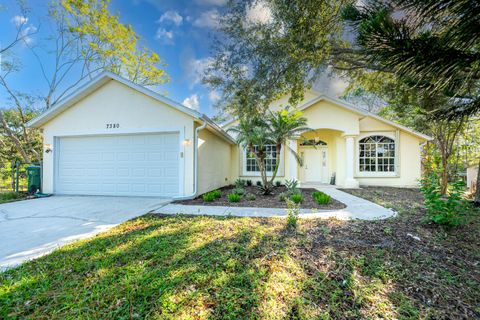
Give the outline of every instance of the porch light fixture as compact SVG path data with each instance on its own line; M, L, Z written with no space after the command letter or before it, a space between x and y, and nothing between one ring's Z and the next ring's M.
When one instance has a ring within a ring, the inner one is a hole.
M182 143L184 146L189 146L191 143L190 139L184 139Z
M50 144L44 144L44 147L45 153L49 153L52 152L52 145Z

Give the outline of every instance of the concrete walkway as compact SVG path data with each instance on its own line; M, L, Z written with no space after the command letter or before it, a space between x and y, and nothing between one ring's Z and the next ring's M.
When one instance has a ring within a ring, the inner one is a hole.
M347 208L335 210L319 210L301 209L299 218L319 218L323 219L334 218L342 220L350 220L355 219L370 220L385 219L394 216L395 212L369 201L339 190L335 186L323 185L308 185L307 187L316 189L324 192L333 198L345 204ZM286 217L286 210L281 208L260 208L238 207L216 206L185 205L175 204L169 204L154 211L159 214L177 214L200 215L222 216L257 217Z
M171 199L141 197L65 196L55 196L46 198L27 200L8 203L0 205L0 270L17 265L27 260L42 256L63 245L79 239L86 238L107 230L125 221L144 214L168 203Z

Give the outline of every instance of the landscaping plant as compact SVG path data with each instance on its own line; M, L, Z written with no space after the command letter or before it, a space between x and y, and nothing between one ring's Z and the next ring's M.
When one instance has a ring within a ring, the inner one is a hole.
M245 194L245 189L242 187L236 187L232 190L232 194L233 193L237 194L241 196Z
M214 192L208 192L204 194L203 195L202 197L204 202L211 202L215 200L217 198Z
M239 202L241 198L242 197L238 194L234 193L229 193L227 197L230 202Z
M331 199L331 197L323 192L319 191L316 191L312 193L312 195L313 199L319 204L326 204L330 203Z
M280 187L281 185L281 181L277 180L275 183L276 187Z
M249 193L245 195L245 199L249 201L252 201L256 199L256 196L254 195L255 194Z
M234 183L236 189L237 188L245 188L245 187L247 184L248 183L244 180L239 178L237 179L236 179Z
M222 193L221 194L221 190L217 190L219 189L212 191L211 192L214 196L216 199L220 198Z
M302 193L295 193L290 196L290 198L293 202L297 204L301 202L302 202L303 198L304 197L300 194Z
M421 187L420 189L424 196L425 202L425 206L427 210L427 219L437 224L452 227L456 226L462 223L464 219L463 217L467 207L467 203L462 197L465 189L465 185L463 181L457 181L452 183L446 195L441 194L441 186L439 182L439 178L436 172L432 171L427 174L421 181Z
M287 227L291 229L296 229L299 212L299 207L297 203L287 198L286 201L287 207L286 212L287 210Z
M246 180L247 187L248 186L252 186L252 180Z
M287 189L287 193L291 195L294 194L299 193L298 184L298 180L294 179L289 179L291 180L285 180L285 186Z

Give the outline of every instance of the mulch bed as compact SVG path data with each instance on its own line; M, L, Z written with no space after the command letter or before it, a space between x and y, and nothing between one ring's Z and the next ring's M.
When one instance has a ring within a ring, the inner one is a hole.
M194 199L190 200L175 201L176 204L191 205L221 206L240 207L250 207L273 208L286 208L286 203L278 199L279 194L287 191L286 187L284 186L275 187L271 195L263 195L257 186L249 186L245 187L246 194L251 194L255 195L255 200L247 200L245 196L238 202L231 202L227 199L227 195L230 194L234 186L227 186L220 189L222 193L222 197L211 202L204 202L201 195ZM300 207L304 209L333 210L345 208L346 206L342 203L332 198L330 203L326 204L319 204L312 198L312 192L317 191L316 189L310 188L302 188L301 191L303 198Z

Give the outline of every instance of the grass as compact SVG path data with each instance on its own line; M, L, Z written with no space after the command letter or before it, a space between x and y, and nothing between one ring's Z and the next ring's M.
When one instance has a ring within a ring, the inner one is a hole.
M15 201L22 200L26 197L26 194L22 193L8 192L2 192L4 193L0 193L0 204L2 203L6 203Z
M479 316L480 280L478 265L480 232L478 214L469 224L450 233L442 229L419 224L423 212L404 209L397 218L377 222L322 220L298 220L296 230L288 229L284 219L170 216L166 217L149 215L124 223L106 233L63 247L49 255L0 274L0 318L25 319L304 319L409 319L474 318ZM421 242L407 236L407 232L419 235ZM402 204L395 202L398 210Z

